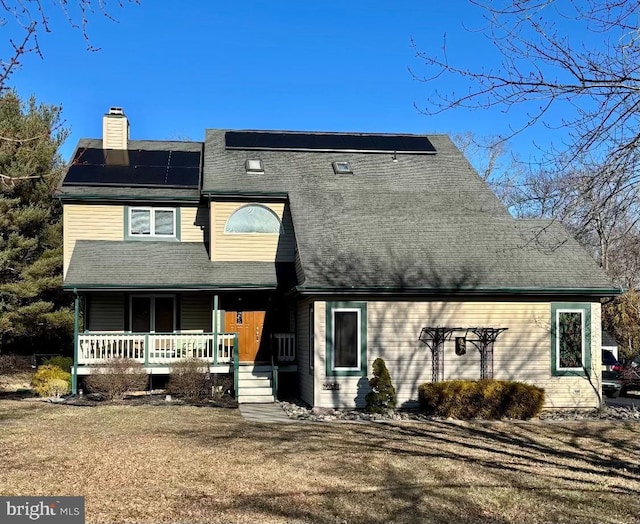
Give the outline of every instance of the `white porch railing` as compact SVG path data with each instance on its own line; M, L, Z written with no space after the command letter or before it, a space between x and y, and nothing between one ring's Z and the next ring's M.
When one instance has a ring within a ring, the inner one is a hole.
M278 362L295 362L295 333L273 333L273 340L274 344L273 346Z
M207 333L153 334L118 333L83 333L78 335L78 364L98 364L114 358L129 358L147 364L170 364L179 360L189 358L199 358L214 364L223 364L232 363L234 346L237 335L233 333L223 333L219 334Z

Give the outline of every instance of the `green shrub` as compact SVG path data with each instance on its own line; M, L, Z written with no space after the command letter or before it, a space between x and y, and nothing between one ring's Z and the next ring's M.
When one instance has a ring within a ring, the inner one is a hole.
M44 365L53 365L59 367L65 371L70 372L73 365L73 357L55 356L44 360Z
M65 394L70 390L71 374L57 366L48 365L39 366L32 380L32 386L36 394L42 397ZM60 382L66 383L66 390L61 386Z
M208 365L204 361L193 358L178 361L172 365L167 388L168 392L184 399L190 402L196 402L201 400L207 396L209 388L209 382Z
M544 390L535 386L518 382L485 379L477 381L456 380L436 383L424 383L418 387L420 410L431 416L451 417L459 419L481 418L486 419L499 419L503 418L518 419L528 419L537 415L542 408L544 401Z
M144 368L143 364L132 359L116 358L107 362L106 364L95 367L90 374L85 377L84 383L89 392L99 393L111 400L122 400L129 393L146 389L148 381L148 376Z
M395 389L392 384L391 379L384 360L378 357L373 364L373 371L374 377L369 380L369 384L372 390L365 396L366 406L366 411L373 413L384 413L395 408L397 401Z

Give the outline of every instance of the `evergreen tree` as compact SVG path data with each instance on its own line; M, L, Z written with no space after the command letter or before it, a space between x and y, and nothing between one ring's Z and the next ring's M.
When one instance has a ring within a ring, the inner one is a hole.
M73 328L73 315L70 296L62 293L62 248L61 205L51 197L60 179L63 165L57 150L68 134L61 124L61 108L37 103L33 97L24 103L13 90L0 95L0 343L0 352L28 353L37 350L44 353L60 352L63 346L69 347Z
M393 387L389 373L384 360L378 357L373 364L373 371L374 377L369 380L369 384L372 390L365 396L366 406L366 411L373 413L386 413L387 411L395 409L397 401L395 388Z

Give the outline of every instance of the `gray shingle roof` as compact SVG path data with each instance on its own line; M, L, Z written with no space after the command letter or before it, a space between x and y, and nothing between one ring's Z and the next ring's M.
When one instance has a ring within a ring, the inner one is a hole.
M65 199L72 199L77 198L81 199L120 200L144 200L155 199L163 201L199 200L200 195L199 189L154 188L140 187L87 186L78 185L63 186L64 179L62 179L56 191L56 196ZM203 143L191 141L164 141L130 140L128 144L128 150L188 151L197 152L202 152ZM83 148L102 148L102 139L81 139L76 149Z
M390 153L363 153L224 150L224 130L208 130L206 136L203 181L203 192L216 196L273 194L288 196L304 278L301 289L369 290L384 289L458 291L553 292L606 294L612 291L612 284L589 255L568 234L560 224L548 221L513 219L485 183L476 173L447 136L428 135L437 151L435 155L398 154L395 163ZM245 163L246 158L260 158L264 163L264 174L246 174ZM332 161L349 161L354 175L336 175L331 166Z
M210 262L204 244L200 243L149 241L95 241L81 240L76 243L65 279L64 285L68 288L116 288L120 289L151 288L190 288L194 289L221 288L238 288L275 289L279 280L288 278L293 269L282 265L268 262Z

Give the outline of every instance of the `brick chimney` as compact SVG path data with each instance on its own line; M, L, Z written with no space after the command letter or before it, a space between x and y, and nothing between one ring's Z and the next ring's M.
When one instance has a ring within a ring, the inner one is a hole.
M121 107L111 107L108 112L103 117L103 149L127 150L129 135L129 125L128 120Z

